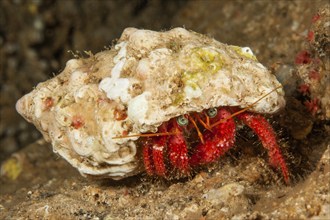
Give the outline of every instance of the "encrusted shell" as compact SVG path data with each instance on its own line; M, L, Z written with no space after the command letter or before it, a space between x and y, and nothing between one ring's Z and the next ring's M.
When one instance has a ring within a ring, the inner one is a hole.
M117 44L111 49L96 54L86 59L73 59L68 61L63 72L48 81L41 83L30 93L21 98L16 105L17 111L40 130L46 139L52 143L54 151L58 153L63 157L83 174L107 177L118 179L140 172L141 168L140 147L136 143L137 138L112 139L116 136L135 134L146 132L156 132L159 125L173 117L190 112L198 112L212 107L223 106L238 106L242 108L249 106L265 94L273 90L280 85L274 76L261 64L257 60L249 48L243 48L227 45L205 36L182 28L177 28L164 32L157 32L132 28L126 28ZM251 107L250 111L262 113L274 113L285 105L283 89L279 88Z

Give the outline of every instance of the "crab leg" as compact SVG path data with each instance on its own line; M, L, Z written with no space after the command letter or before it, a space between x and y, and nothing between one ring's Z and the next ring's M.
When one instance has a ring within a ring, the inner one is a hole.
M153 162L152 153L152 148L150 143L144 143L143 152L143 160L145 169L148 175L154 175L155 171Z
M156 175L161 176L166 176L166 172L165 159L164 155L166 146L167 137L162 136L164 137L159 137L159 138L156 142L152 147L153 163L154 163L155 171Z
M175 122L172 123L173 127L172 126L171 131L179 131L178 135L171 136L169 139L168 144L169 160L172 166L178 169L181 173L186 174L187 174L190 168L189 166L188 155L188 150L186 142L183 134L182 127L181 127Z
M223 119L228 118L228 120L212 128L212 131L205 131L204 135L205 141L204 145L202 143L197 146L189 161L190 166L195 166L212 162L216 161L219 157L225 153L233 146L235 139L235 123L233 119L229 117L231 114L227 109L223 108L219 108L217 116L211 119L210 123L214 123Z
M251 113L245 112L240 114L236 117L241 120L247 125L257 134L259 138L262 143L263 147L267 149L269 157L270 163L273 166L281 169L284 179L286 183L289 183L289 172L284 159L280 150L280 148L277 142L275 133L273 129L266 119L263 116Z
M161 137L156 137L152 138L152 143L148 144L147 142L145 145L143 151L144 162L145 168L147 172L150 176L155 174L159 176L166 176L165 156L164 156L166 145L167 140L167 136L159 136ZM164 124L159 128L159 132L166 132L166 124Z

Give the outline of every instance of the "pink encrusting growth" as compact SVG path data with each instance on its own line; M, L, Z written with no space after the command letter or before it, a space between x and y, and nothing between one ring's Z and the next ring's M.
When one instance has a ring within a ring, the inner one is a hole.
M84 118L83 120L82 116L78 115L74 115L76 116L73 116L71 124L72 128L73 127L76 129L78 129L82 127L83 125L84 127Z
M306 84L301 84L298 88L298 93L299 91L302 95L307 96L310 92L310 85Z
M309 31L307 35L307 39L310 43L311 42L315 40L315 35L313 31Z
M310 79L314 80L319 81L321 77L320 76L319 72L316 70L314 69L310 71L308 76L309 76Z
M315 116L315 115L318 111L320 109L319 104L319 99L317 98L313 98L315 99L309 100L304 102L304 104L309 112L314 116Z
M315 14L317 15L314 15L312 19L312 23L314 23L318 21L321 17L319 14Z
M50 110L51 106L52 108L54 104L54 101L52 97L47 97L44 101L44 110L46 111Z
M308 51L304 50L302 51L300 51L297 55L295 59L295 63L298 64L307 64L311 62L312 60L311 55Z
M305 108L311 115L313 120L329 120L330 118L330 95L330 85L329 81L330 75L329 66L329 60L330 52L329 47L330 43L329 26L330 7L324 7L317 12L312 18L311 25L307 33L305 47L297 55L295 59L296 68L295 73L299 82L297 90L302 95L298 98L305 107Z

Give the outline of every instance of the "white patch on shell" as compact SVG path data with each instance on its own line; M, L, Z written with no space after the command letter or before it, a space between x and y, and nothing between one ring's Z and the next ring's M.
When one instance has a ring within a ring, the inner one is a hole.
M93 142L95 141L94 137L90 136L87 135L78 130L73 130L68 132L69 139L72 145L72 146L76 153L82 156L90 156L93 152L94 148L94 144Z
M129 79L125 78L104 78L99 85L99 88L104 91L109 99L116 100L120 99L121 102L127 103L131 98L130 94L128 92L130 87L130 83Z
M83 82L88 79L88 74L84 72L78 71L74 71L71 76L70 83L73 87L79 86L85 83Z
M128 108L127 113L130 120L137 121L141 123L143 123L143 119L146 118L147 113L149 104L148 105L148 100L147 100L150 95L150 93L149 92L145 92L133 98L128 104Z
M142 80L147 78L149 73L153 72L151 71L150 70L150 64L147 59L141 59L138 64L137 68L136 69L137 77L141 79Z
M111 71L111 78L116 79L118 79L120 77L121 71L122 70L125 63L125 59L123 59L118 62L116 64Z
M121 155L115 159L112 159L107 162L110 164L119 165L128 163L134 161L134 157L135 157L137 151L136 149L137 147L135 143L131 141L129 141L126 145L121 147L117 153Z
M127 52L126 46L127 48L127 44L126 42L122 42L116 45L115 46L115 50L119 50L118 54L115 56L113 60L114 60L114 63L118 63L119 61L124 59L125 61Z
M73 70L77 70L75 69L79 68L80 64L81 63L76 60L78 59L72 59L68 60L66 64L66 68Z
M126 60L126 55L127 51L126 48L127 44L126 42L122 42L114 47L116 50L120 49L118 53L113 59L115 65L111 71L111 77L106 77L100 82L99 87L100 90L104 91L109 99L116 100L121 99L119 100L123 102L126 103L131 99L131 97L129 93L130 84L130 80L126 78L120 78L121 72L125 64Z
M190 100L194 98L197 98L201 96L202 94L202 90L198 87L196 87L194 88L188 85L184 87L185 97Z
M95 99L98 96L97 91L97 87L88 85L83 85L75 91L74 92L74 98L77 103L85 101L86 98L87 100L93 98Z

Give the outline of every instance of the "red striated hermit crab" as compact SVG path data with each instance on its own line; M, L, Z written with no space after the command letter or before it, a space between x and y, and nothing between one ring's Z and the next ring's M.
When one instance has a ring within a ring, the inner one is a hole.
M285 106L284 93L280 83L256 58L250 49L224 44L203 35L177 27L164 33L127 27L114 47L85 59L73 59L68 62L64 71L52 79L40 84L30 93L26 95L17 102L16 108L27 120L33 122L47 140L51 142L54 150L80 171L83 175L119 179L134 175L144 170L149 174L168 177L175 173L186 175L195 167L215 161L234 145L236 131L234 117L249 126L259 137L263 145L269 152L270 164L281 170L285 181L289 183L289 173L277 142L274 131L261 114L272 114Z

